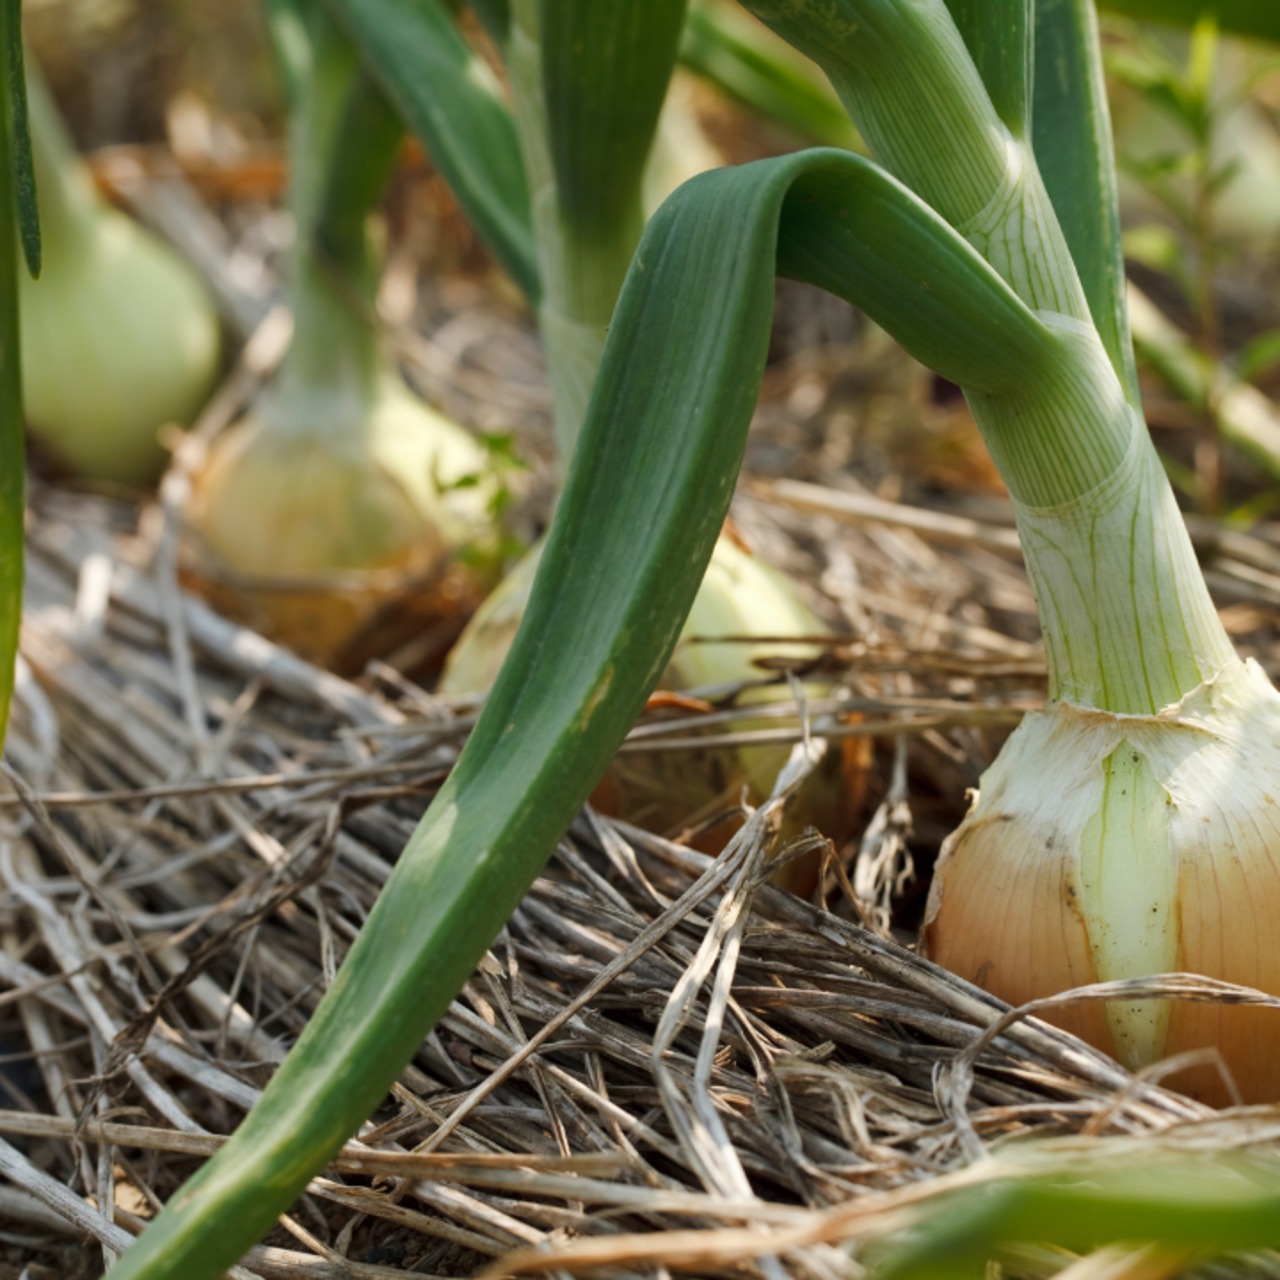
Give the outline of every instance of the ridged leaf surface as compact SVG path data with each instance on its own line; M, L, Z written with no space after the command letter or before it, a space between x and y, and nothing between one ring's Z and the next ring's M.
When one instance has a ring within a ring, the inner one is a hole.
M1036 0L1035 75L1032 137L1041 172L1086 295L1093 321L1131 401L1138 404L1138 388L1126 310L1124 259L1121 245L1112 138L1092 0Z

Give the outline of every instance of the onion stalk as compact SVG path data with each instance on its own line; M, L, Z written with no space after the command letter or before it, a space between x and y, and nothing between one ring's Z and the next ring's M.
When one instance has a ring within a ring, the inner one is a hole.
M194 571L214 598L309 658L351 666L380 613L413 589L417 616L465 616L478 597L479 581L457 558L463 544L480 540L489 521L483 447L462 428L428 407L405 384L385 349L375 308L381 258L369 216L394 165L404 128L359 66L354 50L318 5L301 11L283 3L275 6L276 27L292 90L290 201L296 232L288 270L295 327L281 367L248 416L219 437L193 483L187 521Z
M158 432L170 424L189 424L209 394L220 365L220 326L206 289L190 267L154 235L100 200L85 164L75 152L51 96L33 64L28 67L28 97L40 214L45 242L44 267L38 280L24 278L20 290L24 400L30 432L64 464L81 476L140 486L155 480L167 457Z

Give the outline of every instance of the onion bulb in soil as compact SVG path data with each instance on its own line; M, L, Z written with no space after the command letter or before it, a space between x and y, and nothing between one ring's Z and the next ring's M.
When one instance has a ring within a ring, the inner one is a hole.
M23 388L26 417L33 438L69 470L83 477L136 486L154 482L168 457L158 437L165 426L190 423L209 395L220 364L220 327L211 300L194 271L163 242L97 197L87 167L74 151L48 91L35 73L28 73L30 115L45 259L39 280L19 272Z
M1280 995L1280 696L1257 665L1236 656L1208 596L1186 530L1150 441L1135 432L1130 452L1113 475L1082 498L1057 508L1017 507L1022 542L1038 599L1049 658L1052 701L1023 720L986 772L968 816L945 844L932 885L923 939L927 955L1014 1005L1093 983L1187 971ZM1083 1002L1049 1010L1042 1016L1101 1047L1134 1070L1191 1049L1218 1056L1246 1101L1280 1100L1280 1010L1255 1006L1150 999L1127 1002ZM1169 1085L1220 1106L1233 1098L1216 1064L1176 1071Z
M727 533L722 534L672 657L658 687L664 692L714 691L749 683L734 700L736 707L789 700L787 684L749 684L767 675L762 663L805 665L819 656L815 645L801 642L828 630L781 574ZM604 812L661 833L684 837L703 851L718 852L741 823L734 812L743 800L758 805L768 794L790 751L788 743L747 746L620 752L592 795L593 803ZM481 606L446 661L439 691L452 695L482 691L492 684L524 613L542 546L538 543ZM851 738L833 743L822 763L787 807L781 834L785 840L811 826L838 844L849 835L865 794L870 747L867 739ZM817 869L816 860L802 860L783 869L782 882L800 894L811 891ZM717 732L785 727L789 720L763 717L715 727ZM715 637L754 637L770 637L759 642L715 641ZM821 696L826 687L806 682L809 696Z
M248 416L217 439L193 480L186 514L188 577L218 604L305 657L353 671L414 633L435 632L442 655L483 593L483 584L462 555L493 536L486 450L478 440L419 400L403 381L386 351L376 303L382 271L381 235L373 215L398 156L404 126L363 69L355 50L321 5L305 9L307 22L296 29L279 13L281 60L291 94L289 203L296 233L288 268L294 331L280 367Z
M945 847L934 882L924 935L927 953L1015 1005L1059 990L1139 974L1190 972L1275 992L1280 991L1280 697L1255 664L1240 661L1156 715L1117 715L1058 702L1026 717L984 776L976 803ZM1280 1013L1273 1009L1181 1001L1143 1000L1126 1003L1083 1003L1047 1013L1049 1020L1105 1048L1133 1069L1183 1051L1216 1045L1246 1101L1280 1099ZM1171 1084L1220 1105L1230 1099L1217 1071L1205 1065L1170 1077Z
M214 602L304 656L342 669L357 669L371 652L398 639L397 611L411 612L414 626L437 625L451 641L484 592L484 577L459 557L459 548L482 539L490 523L485 488L475 483L487 460L482 446L462 428L430 409L393 372L383 371L370 402L358 406L358 416L329 432L316 430L314 418L293 430L278 402L270 401L220 436L194 480L186 514L189 571Z

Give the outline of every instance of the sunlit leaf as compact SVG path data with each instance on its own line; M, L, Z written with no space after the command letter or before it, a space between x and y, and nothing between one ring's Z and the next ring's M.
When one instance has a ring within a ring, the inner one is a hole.
M1125 277L1119 225L1115 165L1092 0L1037 0L1032 137L1041 172L1068 244L1096 326L1117 373L1134 404L1139 398L1125 306Z

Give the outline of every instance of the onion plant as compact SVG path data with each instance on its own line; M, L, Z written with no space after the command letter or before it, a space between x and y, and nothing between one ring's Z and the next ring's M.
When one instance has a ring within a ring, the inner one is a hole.
M44 243L44 265L39 281L24 280L20 291L25 411L31 434L77 475L137 486L154 482L168 456L158 435L163 427L191 422L210 392L220 365L221 326L211 298L194 270L159 238L101 200L85 163L74 149L48 88L31 64L28 81L32 142Z
M1277 718L1280 701L1255 667L1239 661L1218 621L1141 418L1126 325L1104 98L1089 0L818 0L751 0L745 5L823 66L877 159L822 149L711 173L682 186L648 224L618 301L582 428L522 626L467 747L410 842L315 1016L239 1131L173 1199L111 1273L114 1277L215 1277L256 1238L372 1110L484 952L604 768L667 663L717 541L766 361L775 274L813 282L854 301L916 356L962 387L1012 496L1042 614L1051 679L1051 704L1028 719L984 778L980 798L945 858L927 937L933 953L1017 1000L1085 980L1188 967L1278 990L1273 922ZM1267 1025L1249 1010L1185 1012L1142 1003L1074 1022L1135 1064L1187 1045L1220 1044L1242 1086L1260 1097L1280 1093ZM345 17L372 20L391 0L341 0ZM565 14L581 0L540 0L541 15ZM397 12L404 24L433 7L422 0Z
M389 357L375 309L382 257L369 222L399 152L405 128L324 6L274 0L268 7L290 103L290 204L296 231L288 268L294 330L280 369L246 417L217 439L194 479L186 517L194 567L216 599L248 615L257 625L308 656L339 663L355 648L381 608L412 587L420 595L420 612L447 618L474 604L479 585L456 561L460 547L481 541L489 524L484 476L487 461L480 442L412 394Z

